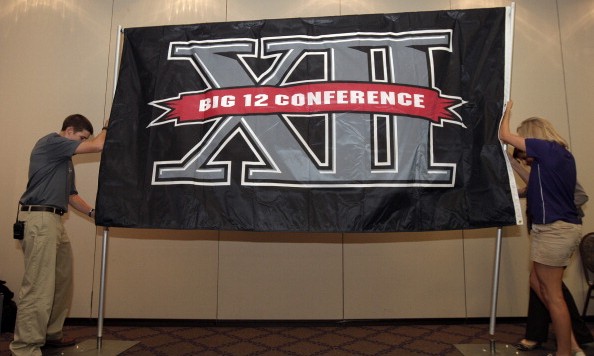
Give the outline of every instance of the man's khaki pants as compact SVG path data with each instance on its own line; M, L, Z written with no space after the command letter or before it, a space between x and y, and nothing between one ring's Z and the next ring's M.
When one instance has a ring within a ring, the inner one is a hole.
M19 219L25 221L25 236L22 242L25 264L25 272L19 294L17 315L14 338L10 345L11 352L16 356L27 355L41 355L40 347L45 344L46 339L61 339L64 321L68 313L72 297L72 252L69 240L59 215L49 212L20 212Z

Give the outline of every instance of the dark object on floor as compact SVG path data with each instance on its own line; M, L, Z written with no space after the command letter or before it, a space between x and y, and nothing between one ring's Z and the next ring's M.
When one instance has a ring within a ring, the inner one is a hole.
M0 328L0 333L9 332L14 332L15 322L16 320L17 306L13 299L14 293L5 285L5 281L0 280L0 294L3 294L2 310L0 314L1 323Z

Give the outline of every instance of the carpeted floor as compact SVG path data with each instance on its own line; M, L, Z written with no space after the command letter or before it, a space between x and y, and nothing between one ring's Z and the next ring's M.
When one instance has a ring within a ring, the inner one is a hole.
M135 345L124 351L120 355L328 355L463 355L455 345L463 344L483 344L488 346L491 339L488 321L409 321L303 322L226 322L220 323L165 321L123 321L115 322L107 320L103 328L103 339L106 344L111 340L136 341ZM512 344L522 338L524 330L524 322L498 321L495 330L495 345L502 348ZM65 331L68 336L76 337L80 342L93 340L96 344L98 328L92 321L68 321ZM9 355L8 346L13 334L3 333L0 337L0 356ZM554 351L554 340L549 340L544 349L527 353L518 353L522 355L541 356ZM589 355L594 355L594 344L585 349ZM44 354L56 354L56 350L47 350ZM589 322L590 329L594 331L594 322ZM493 354L487 350L481 354Z

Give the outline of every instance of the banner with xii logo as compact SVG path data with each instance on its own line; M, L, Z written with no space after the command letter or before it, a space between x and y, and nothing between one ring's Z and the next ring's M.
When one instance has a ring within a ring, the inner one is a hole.
M179 229L211 229L264 231L358 232L415 231L481 228L515 224L521 219L513 182L497 135L507 83L509 40L505 40L510 26L506 8L462 10L233 22L125 29L121 68L100 169L96 225L104 226Z

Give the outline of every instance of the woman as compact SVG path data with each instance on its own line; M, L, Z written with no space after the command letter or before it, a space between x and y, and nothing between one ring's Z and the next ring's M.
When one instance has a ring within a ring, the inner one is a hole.
M500 125L499 136L502 141L524 152L532 161L526 194L527 198L527 214L532 223L531 231L532 241L531 250L532 270L530 274L530 286L549 310L557 344L557 356L585 355L573 337L570 318L562 291L562 281L564 269L569 263L571 256L579 244L581 236L581 223L574 200L577 172L574 158L568 149L568 145L548 121L540 118L531 118L523 121L515 134L510 131L509 124L513 102L509 100Z
M520 351L530 351L538 349L547 341L549 333L549 325L551 321L550 315L546 307L539 298L532 288L530 288L525 337L513 346ZM594 338L587 325L581 316L574 299L569 289L562 282L562 291L570 316L573 335L578 344L581 345L593 342ZM513 155L510 159L511 166L523 181L527 184L529 179L529 170L523 165L530 166L532 159L526 157L526 153L514 148ZM577 208L579 217L583 218L584 214L581 207L587 202L589 198L583 187L576 180L576 188L574 194L574 202ZM518 191L520 196L525 198L526 189L524 188ZM527 222L528 229L530 229L530 222Z

